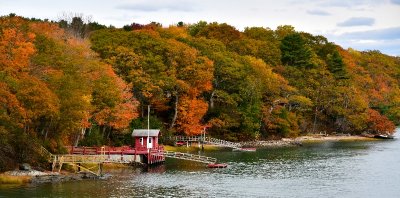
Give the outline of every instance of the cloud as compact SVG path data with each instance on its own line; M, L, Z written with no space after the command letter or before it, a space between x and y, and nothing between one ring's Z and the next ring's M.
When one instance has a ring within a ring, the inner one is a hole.
M307 13L311 15L325 16L329 16L332 15L328 12L321 10L308 10Z
M391 3L395 4L400 5L400 0L391 0Z
M327 0L321 0L319 4L319 6L328 7L336 7L349 8L353 8L362 5L368 5L372 6L385 4L386 3L385 1L367 0ZM390 0L398 2L400 0Z
M320 4L321 6L330 7L350 7L351 5L350 6L351 0L350 2L348 1L336 0L332 0L330 1L322 1L324 2Z
M354 18L349 18L349 19L343 22L336 24L341 27L358 26L371 26L375 23L375 19L374 18L364 17L352 17Z
M340 36L349 39L369 40L400 40L400 26L398 27L389 28L374 30L357 32L345 33Z
M154 0L148 1L144 0L146 1L138 1L134 3L120 5L116 6L117 9L128 10L147 12L155 12L164 10L168 11L183 12L188 12L195 11L197 7L193 1L175 0L166 1L164 0Z
M398 27L394 27L390 28L380 29L366 31L352 32L346 33L339 35L327 35L328 38L333 40L334 42L339 44L344 47L349 47L354 48L358 50L379 50L384 53L395 56L400 56L400 48L397 46L400 46L400 26Z

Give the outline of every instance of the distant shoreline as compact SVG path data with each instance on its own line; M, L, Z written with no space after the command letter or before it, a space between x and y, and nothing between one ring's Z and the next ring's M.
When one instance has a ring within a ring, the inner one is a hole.
M349 135L349 136L345 135L335 136L313 135L305 135L307 136L302 136L295 138L283 138L280 140L257 141L241 142L241 144L245 147L274 147L295 146L299 146L303 144L304 143L319 142L332 141L374 141L378 140L376 138L361 136L353 136Z
M279 140L265 140L245 141L239 142L242 146L246 148L250 147L263 148L274 148L285 147L300 146L304 143L320 142L331 141L374 141L379 140L375 138L357 135L307 135L294 138L283 138ZM188 147L184 145L182 146L168 146L170 145L164 146L166 150L175 151L185 151L201 149L198 143L193 143ZM218 145L206 144L204 146L204 150L219 150L226 147Z
M323 136L317 135L315 136L301 136L297 138L295 138L295 140L304 142L315 141L370 141L377 140L376 138L363 136L357 135L353 135L329 136Z

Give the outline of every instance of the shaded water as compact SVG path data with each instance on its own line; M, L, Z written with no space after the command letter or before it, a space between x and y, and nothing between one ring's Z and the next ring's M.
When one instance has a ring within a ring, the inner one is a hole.
M202 164L170 159L163 165L146 170L135 168L118 170L113 172L114 177L106 181L88 181L70 182L55 184L30 185L21 187L0 187L0 197L400 197L400 139L385 141L359 142L331 142L308 144L302 147L288 148L260 149L255 152L232 152L231 150L208 152L204 155L215 157L221 162L227 163L229 167L225 169L208 169Z

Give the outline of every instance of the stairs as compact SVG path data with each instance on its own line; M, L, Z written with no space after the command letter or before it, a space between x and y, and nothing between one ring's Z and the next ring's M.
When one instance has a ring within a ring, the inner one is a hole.
M63 164L69 164L73 166L77 167L82 170L93 174L97 176L100 176L102 172L102 163L107 162L108 162L107 156L105 155L52 155L52 171L57 170L60 172ZM82 164L95 164L97 165L88 168L84 166L80 165Z

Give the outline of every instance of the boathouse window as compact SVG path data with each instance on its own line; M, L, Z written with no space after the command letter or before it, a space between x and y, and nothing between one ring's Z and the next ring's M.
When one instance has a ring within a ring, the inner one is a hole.
M143 138L142 136L139 140L140 144L143 145Z

